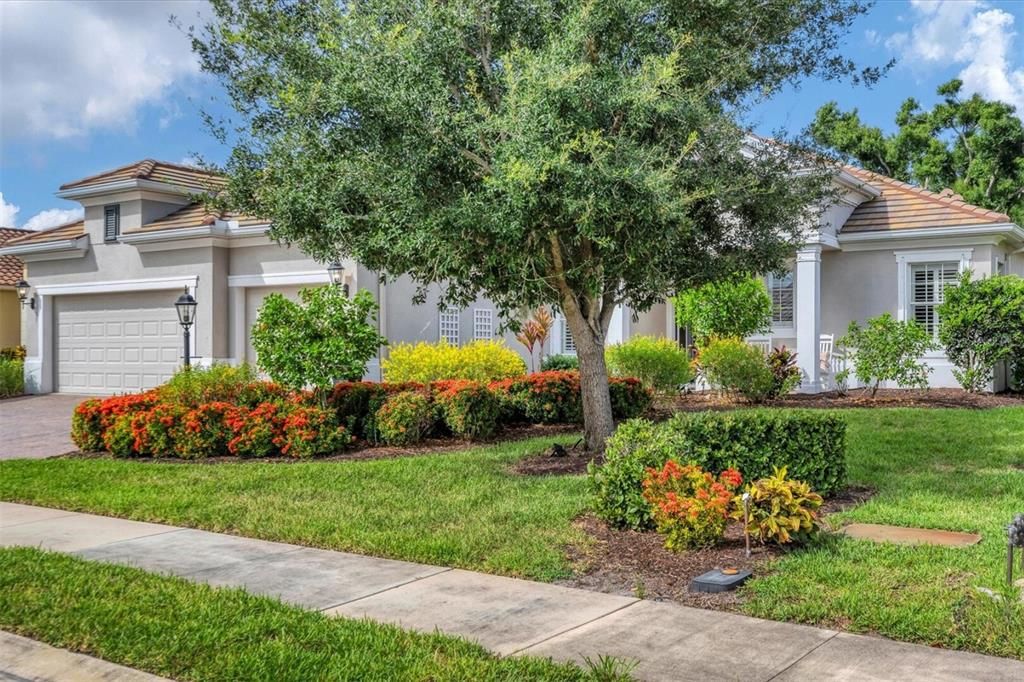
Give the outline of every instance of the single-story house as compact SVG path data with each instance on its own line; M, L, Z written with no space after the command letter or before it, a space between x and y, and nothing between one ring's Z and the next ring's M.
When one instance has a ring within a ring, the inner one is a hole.
M0 255L0 348L6 348L16 346L21 343L21 319L20 306L15 286L23 277L24 264L16 256L6 255ZM12 239L29 235L31 231L10 227L0 227L0 247Z
M148 159L63 185L56 196L82 203L85 219L12 239L0 252L23 259L30 291L22 311L22 342L27 346L26 387L32 392L115 393L147 388L165 381L182 362L182 336L173 303L186 288L199 302L191 338L191 355L201 363L256 361L248 334L264 296L275 291L294 297L301 287L329 283L327 269L298 250L269 240L266 221L233 214L213 214L194 200L197 194L218 191L222 179L194 168ZM751 342L794 347L804 376L802 390L814 392L829 387L830 340L842 335L850 322L889 312L901 319L916 319L936 334L935 308L945 287L967 268L977 277L998 273L1024 274L1024 230L1004 215L967 204L950 192L931 192L848 166L835 174L843 197L823 212L819 226L796 253L789 274L766 278L775 306L772 336ZM464 310L439 310L436 292L422 305L412 304L415 287L406 277L381 282L377 274L352 261L343 263L348 290L369 290L380 305L380 332L393 343L444 340L459 344L501 335L496 307L483 297ZM625 306L615 313L608 339L611 344L638 334L685 338L666 302L638 315ZM932 385L956 385L947 360L937 352L921 360L933 366ZM558 319L544 353L573 353L572 338ZM378 360L368 370L368 378L380 378ZM511 334L504 334L510 346L526 353Z

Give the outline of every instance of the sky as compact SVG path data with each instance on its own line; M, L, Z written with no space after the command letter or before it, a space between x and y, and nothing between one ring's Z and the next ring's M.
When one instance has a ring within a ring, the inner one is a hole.
M0 225L42 230L81 217L80 205L53 196L62 183L146 158L187 164L197 157L221 163L228 153L203 127L201 111L222 114L229 109L219 85L201 71L181 26L195 23L210 12L204 0L75 0L70 2L5 0L0 3ZM895 112L906 97L913 97L926 107L938 101L935 89L956 76L964 81L964 91L1007 102L1024 114L1024 0L880 0L850 31L841 50L861 65L882 65L895 58L898 64L873 88L810 80L795 88L788 88L753 110L747 122L757 132L768 136L781 129L794 133L809 125L818 106L834 99L843 110L858 108L863 121L892 131Z

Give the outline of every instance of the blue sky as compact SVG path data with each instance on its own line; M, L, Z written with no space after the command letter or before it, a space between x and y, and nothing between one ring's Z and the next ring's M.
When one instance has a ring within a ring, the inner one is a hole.
M225 111L224 101L217 85L199 71L184 34L167 21L172 13L187 25L207 9L203 0L24 2L7 0L0 5L0 224L39 229L77 218L79 206L52 196L61 183L147 157L182 163L197 154L217 163L227 154L202 127L200 110ZM842 49L859 63L880 65L895 57L899 64L872 90L843 83L806 82L798 89L788 88L752 112L750 123L762 135L783 128L795 133L809 123L817 106L835 99L844 109L857 107L866 122L891 130L896 109L906 97L915 96L925 107L936 101L935 88L953 77L962 77L966 90L1016 105L1024 113L1024 1L925 0L911 1L882 0L854 25Z

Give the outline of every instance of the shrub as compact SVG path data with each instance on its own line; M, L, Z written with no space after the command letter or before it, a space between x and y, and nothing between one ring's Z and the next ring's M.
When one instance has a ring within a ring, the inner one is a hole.
M252 343L257 353L258 365L275 381L293 389L301 389L309 385L323 392L340 380L359 380L364 376L366 364L387 341L378 333L375 321L377 305L368 291L360 291L350 300L334 285L300 290L300 303L294 302L277 293L270 294L263 301L257 321L252 330Z
M650 407L653 401L653 395L650 389L644 386L638 379L629 377L625 378L611 377L609 381L609 389L613 416L617 419L631 419L643 415Z
M237 408L229 403L221 402L209 402L188 410L181 416L174 443L175 454L181 458L196 459L226 455L229 451L229 442L232 437L232 430L227 421L227 417Z
M7 360L24 361L27 355L26 347L23 345L15 345L17 346L12 346L0 348L0 361Z
M555 424L562 423L582 423L582 403L579 376L576 372L551 371L538 373L493 383L491 387L506 403L506 416L513 419L521 418L533 423Z
M1024 279L1011 275L998 276L972 281L969 272L964 272L958 285L944 289L944 301L936 308L939 319L939 339L945 347L947 356L956 366L953 372L960 384L970 392L985 390L992 379L995 365L1001 361L1009 361L1012 365L1024 359Z
M207 402L236 402L243 389L250 384L259 381L254 369L246 364L236 366L219 363L215 363L207 367L196 367L182 368L173 375L170 380L155 390L161 399L189 407L194 407Z
M674 303L679 324L689 326L694 336L701 344L713 337L732 337L743 338L754 334L765 333L770 330L773 306L763 281L752 277L738 277L708 284L681 292L676 297Z
M267 457L277 454L282 432L282 419L279 405L267 402L252 408L236 407L226 412L224 422L229 430L228 451L233 455L245 458Z
M743 480L737 471L730 469L722 472L717 478L695 465L680 466L675 460L670 459L659 469L653 468L647 469L642 485L643 496L650 506L650 513L658 532L665 537L665 548L674 551L711 546L723 537L734 491Z
M758 349L737 338L711 339L706 346L701 348L697 360L706 380L714 387L732 394L739 394L751 402L760 403L772 396L775 385L775 378L763 353Z
M10 397L20 395L24 392L24 365L22 360L14 359L0 359L0 398Z
M87 452L101 451L104 447L103 438L104 428L101 417L101 408L103 401L97 398L85 400L78 404L73 411L71 423L71 439L80 450Z
M151 391L129 394L102 399L98 408L101 428L105 430L111 426L117 417L127 414L132 414L148 410L157 404L158 399L155 393Z
M139 455L160 457L174 455L187 408L176 403L160 402L148 410L134 413L132 417L132 428L135 439L133 447Z
M353 440L351 433L337 423L337 417L333 411L318 407L305 405L293 405L288 411L282 422L280 435L276 441L283 455L299 458L308 458L317 455L332 454L341 450L350 445Z
M123 413L114 417L103 433L103 447L115 457L129 457L139 454L134 450L135 436L132 424L134 417L134 413Z
M482 382L489 382L525 374L526 366L521 357L499 340L480 340L461 346L452 346L443 341L438 343L399 344L390 350L389 356L383 363L384 375L388 382L412 382L429 383L434 381L458 379Z
M817 411L759 411L749 411L679 414L657 425L642 419L623 423L608 441L603 465L589 467L590 485L597 515L614 526L638 529L651 528L652 521L642 496L641 486L646 468L661 468L670 457L682 462L695 463L711 473L735 467L749 480L771 476L776 467L785 467L797 478L823 494L837 493L845 483L845 421L836 414Z
M637 336L623 343L609 347L606 352L606 361L610 372L617 377L636 377L648 388L658 393L669 393L677 391L679 386L690 382L694 375L688 352L675 342L664 338L657 339L645 336Z
M567 371L579 369L579 361L577 356L565 354L556 354L545 357L542 361L541 367L542 371Z
M927 388L930 368L920 363L920 358L924 353L937 347L925 328L914 320L902 322L895 320L888 312L878 317L868 320L866 328L862 328L855 322L850 323L847 333L837 343L846 350L847 359L853 364L853 373L860 382L869 388L873 397L883 381L892 381L901 387ZM842 384L848 377L851 370L845 370L837 374L836 380Z
M424 393L417 391L403 391L389 396L376 413L375 420L377 430L381 439L389 445L407 445L419 442L432 430L435 419L435 410L430 400Z
M327 404L335 411L339 424L343 425L355 436L369 440L374 440L373 415L382 404L387 392L385 385L372 382L339 382L333 389Z
M434 386L434 396L445 424L453 434L472 439L487 438L495 434L499 427L501 412L501 403L496 394L480 383L465 381L440 382Z
M775 469L772 475L755 481L746 488L745 492L749 494L750 517L746 529L750 535L758 537L762 543L771 542L778 544L801 543L807 541L817 529L817 511L823 503L822 497L812 491L808 484L787 477L787 470L785 466ZM744 519L743 499L738 495L735 499L735 508L732 517L740 520Z
M796 353L783 346L771 351L767 358L767 364L772 375L772 383L769 398L775 398L789 393L801 383L801 373L796 363Z

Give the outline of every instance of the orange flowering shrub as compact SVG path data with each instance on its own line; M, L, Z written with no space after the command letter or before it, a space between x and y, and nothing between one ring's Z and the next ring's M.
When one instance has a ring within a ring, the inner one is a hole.
M133 414L127 413L112 417L112 423L103 432L102 439L104 448L116 457L130 457L138 454L134 449L135 438L132 426Z
M164 402L158 404L146 411L134 413L131 418L131 428L134 439L133 448L136 453L143 456L172 456L176 454L176 446L186 409L178 405Z
M405 391L389 396L375 414L376 428L382 440L389 445L407 445L419 442L432 430L436 417L435 409L429 397L421 391Z
M582 423L582 405L579 376L578 372L570 371L548 371L494 382L489 387L503 399L506 418L513 420L524 420L534 423Z
M280 435L274 440L284 455L299 458L306 458L318 455L332 454L350 445L354 439L349 431L338 425L336 415L332 412L318 407L302 405L294 405L288 411L282 422Z
M724 534L735 490L742 484L742 478L738 471L731 469L724 470L717 478L694 464L684 466L670 458L661 469L648 468L643 484L643 497L651 506L651 513L657 529L665 538L665 547L673 551L710 546L716 543Z
M71 429L71 439L80 450L88 452L98 451L104 449L103 436L104 430L101 420L101 414L100 410L103 400L96 398L83 401L77 405L72 414Z
M241 457L265 457L277 454L283 426L283 418L279 406L274 403L262 403L251 409L244 407L234 407L225 416L225 423L230 431L230 439L227 444L228 451L233 455Z
M232 432L225 419L235 408L227 402L209 402L189 410L181 416L174 443L175 454L183 458L201 458L226 455L228 450L228 445Z
M463 380L436 381L431 387L434 393L434 398L445 424L453 434L472 439L487 438L496 433L500 425L501 405L496 394L479 382Z

